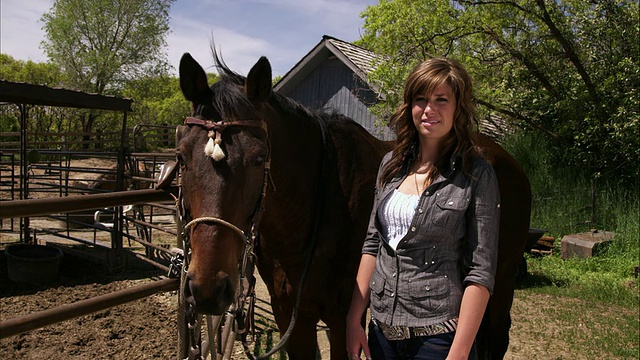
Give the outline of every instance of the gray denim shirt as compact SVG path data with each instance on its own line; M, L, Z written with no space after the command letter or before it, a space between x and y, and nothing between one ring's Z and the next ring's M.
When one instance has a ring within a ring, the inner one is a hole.
M406 177L406 173L400 174L382 188L377 188L367 236L362 253L376 256L376 266L370 282L371 313L375 319L389 325L420 326L440 323L458 317L464 288L469 283L484 285L492 294L497 263L497 248L499 228L500 202L497 179L491 165L479 158L473 158L471 178L463 174L460 157L451 160L449 172L440 176L422 194L412 220L409 231L400 241L395 251L382 238L378 216L381 206ZM380 171L390 158L390 153L384 157L380 167Z

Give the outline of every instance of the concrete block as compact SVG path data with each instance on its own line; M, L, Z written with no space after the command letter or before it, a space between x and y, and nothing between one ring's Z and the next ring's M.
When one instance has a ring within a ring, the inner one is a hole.
M612 232L593 229L589 232L567 235L562 238L561 243L561 258L565 259L573 257L582 258L587 258L595 256L600 251L609 243L612 241L616 234Z

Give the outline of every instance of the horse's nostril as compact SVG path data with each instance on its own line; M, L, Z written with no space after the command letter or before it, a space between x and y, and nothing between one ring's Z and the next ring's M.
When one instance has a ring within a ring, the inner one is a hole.
M184 296L188 303L196 306L197 311L201 313L217 315L224 313L233 301L235 291L230 275L224 272L219 272L214 276L205 278L194 276L197 274L191 274L186 277L187 282L184 286Z

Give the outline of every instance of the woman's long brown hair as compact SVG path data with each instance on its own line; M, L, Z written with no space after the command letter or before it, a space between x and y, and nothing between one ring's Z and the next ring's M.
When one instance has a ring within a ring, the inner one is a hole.
M379 182L380 187L389 182L402 171L407 171L418 155L419 149L418 132L414 124L411 110L413 99L418 95L424 95L429 96L439 86L446 83L451 87L456 99L456 107L452 131L439 145L438 157L434 164L435 171L430 172L428 180L429 184L448 168L451 156L461 156L463 163L463 170L468 176L470 172L470 158L473 154L477 127L476 109L472 99L472 79L461 64L454 60L442 58L431 58L417 65L408 76L404 89L403 103L392 116L389 124L396 134L396 143L390 160L382 171Z

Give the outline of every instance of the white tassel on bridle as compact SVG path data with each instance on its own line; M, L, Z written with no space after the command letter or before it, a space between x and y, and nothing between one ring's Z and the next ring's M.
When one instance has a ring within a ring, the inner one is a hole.
M208 135L209 139L205 147L204 152L207 156L211 157L215 161L219 161L225 158L225 154L220 145L222 142L221 136L217 136L217 131L213 130L209 130Z

